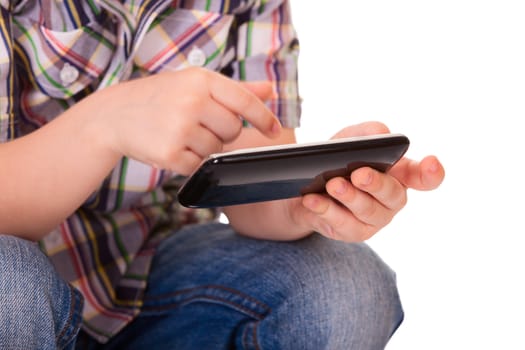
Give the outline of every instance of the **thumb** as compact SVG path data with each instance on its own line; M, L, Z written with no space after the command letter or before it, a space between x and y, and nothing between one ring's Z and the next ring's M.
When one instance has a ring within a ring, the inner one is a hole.
M348 137L363 136L388 133L390 132L387 126L381 122L375 121L370 121L357 124L346 127L335 134L332 139Z

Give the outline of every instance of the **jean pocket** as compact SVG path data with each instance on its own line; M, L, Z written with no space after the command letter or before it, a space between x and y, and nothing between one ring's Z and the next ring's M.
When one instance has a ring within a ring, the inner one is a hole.
M219 305L227 309L236 311L256 320L261 320L271 312L271 308L263 302L232 288L218 285L206 285L177 291L173 293L147 297L144 301L143 315L158 315L168 313L176 309L195 303L203 303Z

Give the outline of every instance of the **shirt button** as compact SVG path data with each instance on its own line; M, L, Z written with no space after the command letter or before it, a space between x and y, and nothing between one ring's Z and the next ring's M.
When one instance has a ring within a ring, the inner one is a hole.
M188 63L192 66L200 66L200 67L204 66L204 65L206 61L206 56L204 52L205 51L203 51L197 47L193 47L191 51L189 52L188 57Z
M68 86L77 80L79 76L79 71L74 67L68 63L65 63L63 67L60 72L60 76L61 82L65 85L63 86Z

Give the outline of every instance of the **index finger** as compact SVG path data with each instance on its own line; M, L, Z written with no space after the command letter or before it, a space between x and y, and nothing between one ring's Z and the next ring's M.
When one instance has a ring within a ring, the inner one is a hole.
M218 103L245 119L257 129L267 136L273 138L277 137L280 133L282 127L279 121L262 100L249 90L237 82L219 74L213 74L209 86L209 91L212 98Z

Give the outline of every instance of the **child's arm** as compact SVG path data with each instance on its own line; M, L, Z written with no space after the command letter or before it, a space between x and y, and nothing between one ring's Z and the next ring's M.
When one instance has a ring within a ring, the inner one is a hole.
M172 73L165 73L120 84L100 91L83 100L54 120L31 134L0 145L0 232L17 235L36 240L49 232L78 208L99 185L122 156L127 156L148 164L187 175L209 154L220 152L224 144L235 140L242 128L241 115L267 137L272 138L278 137L281 129L278 121L261 100L272 94L271 86L267 83L239 83L211 71L197 67Z

